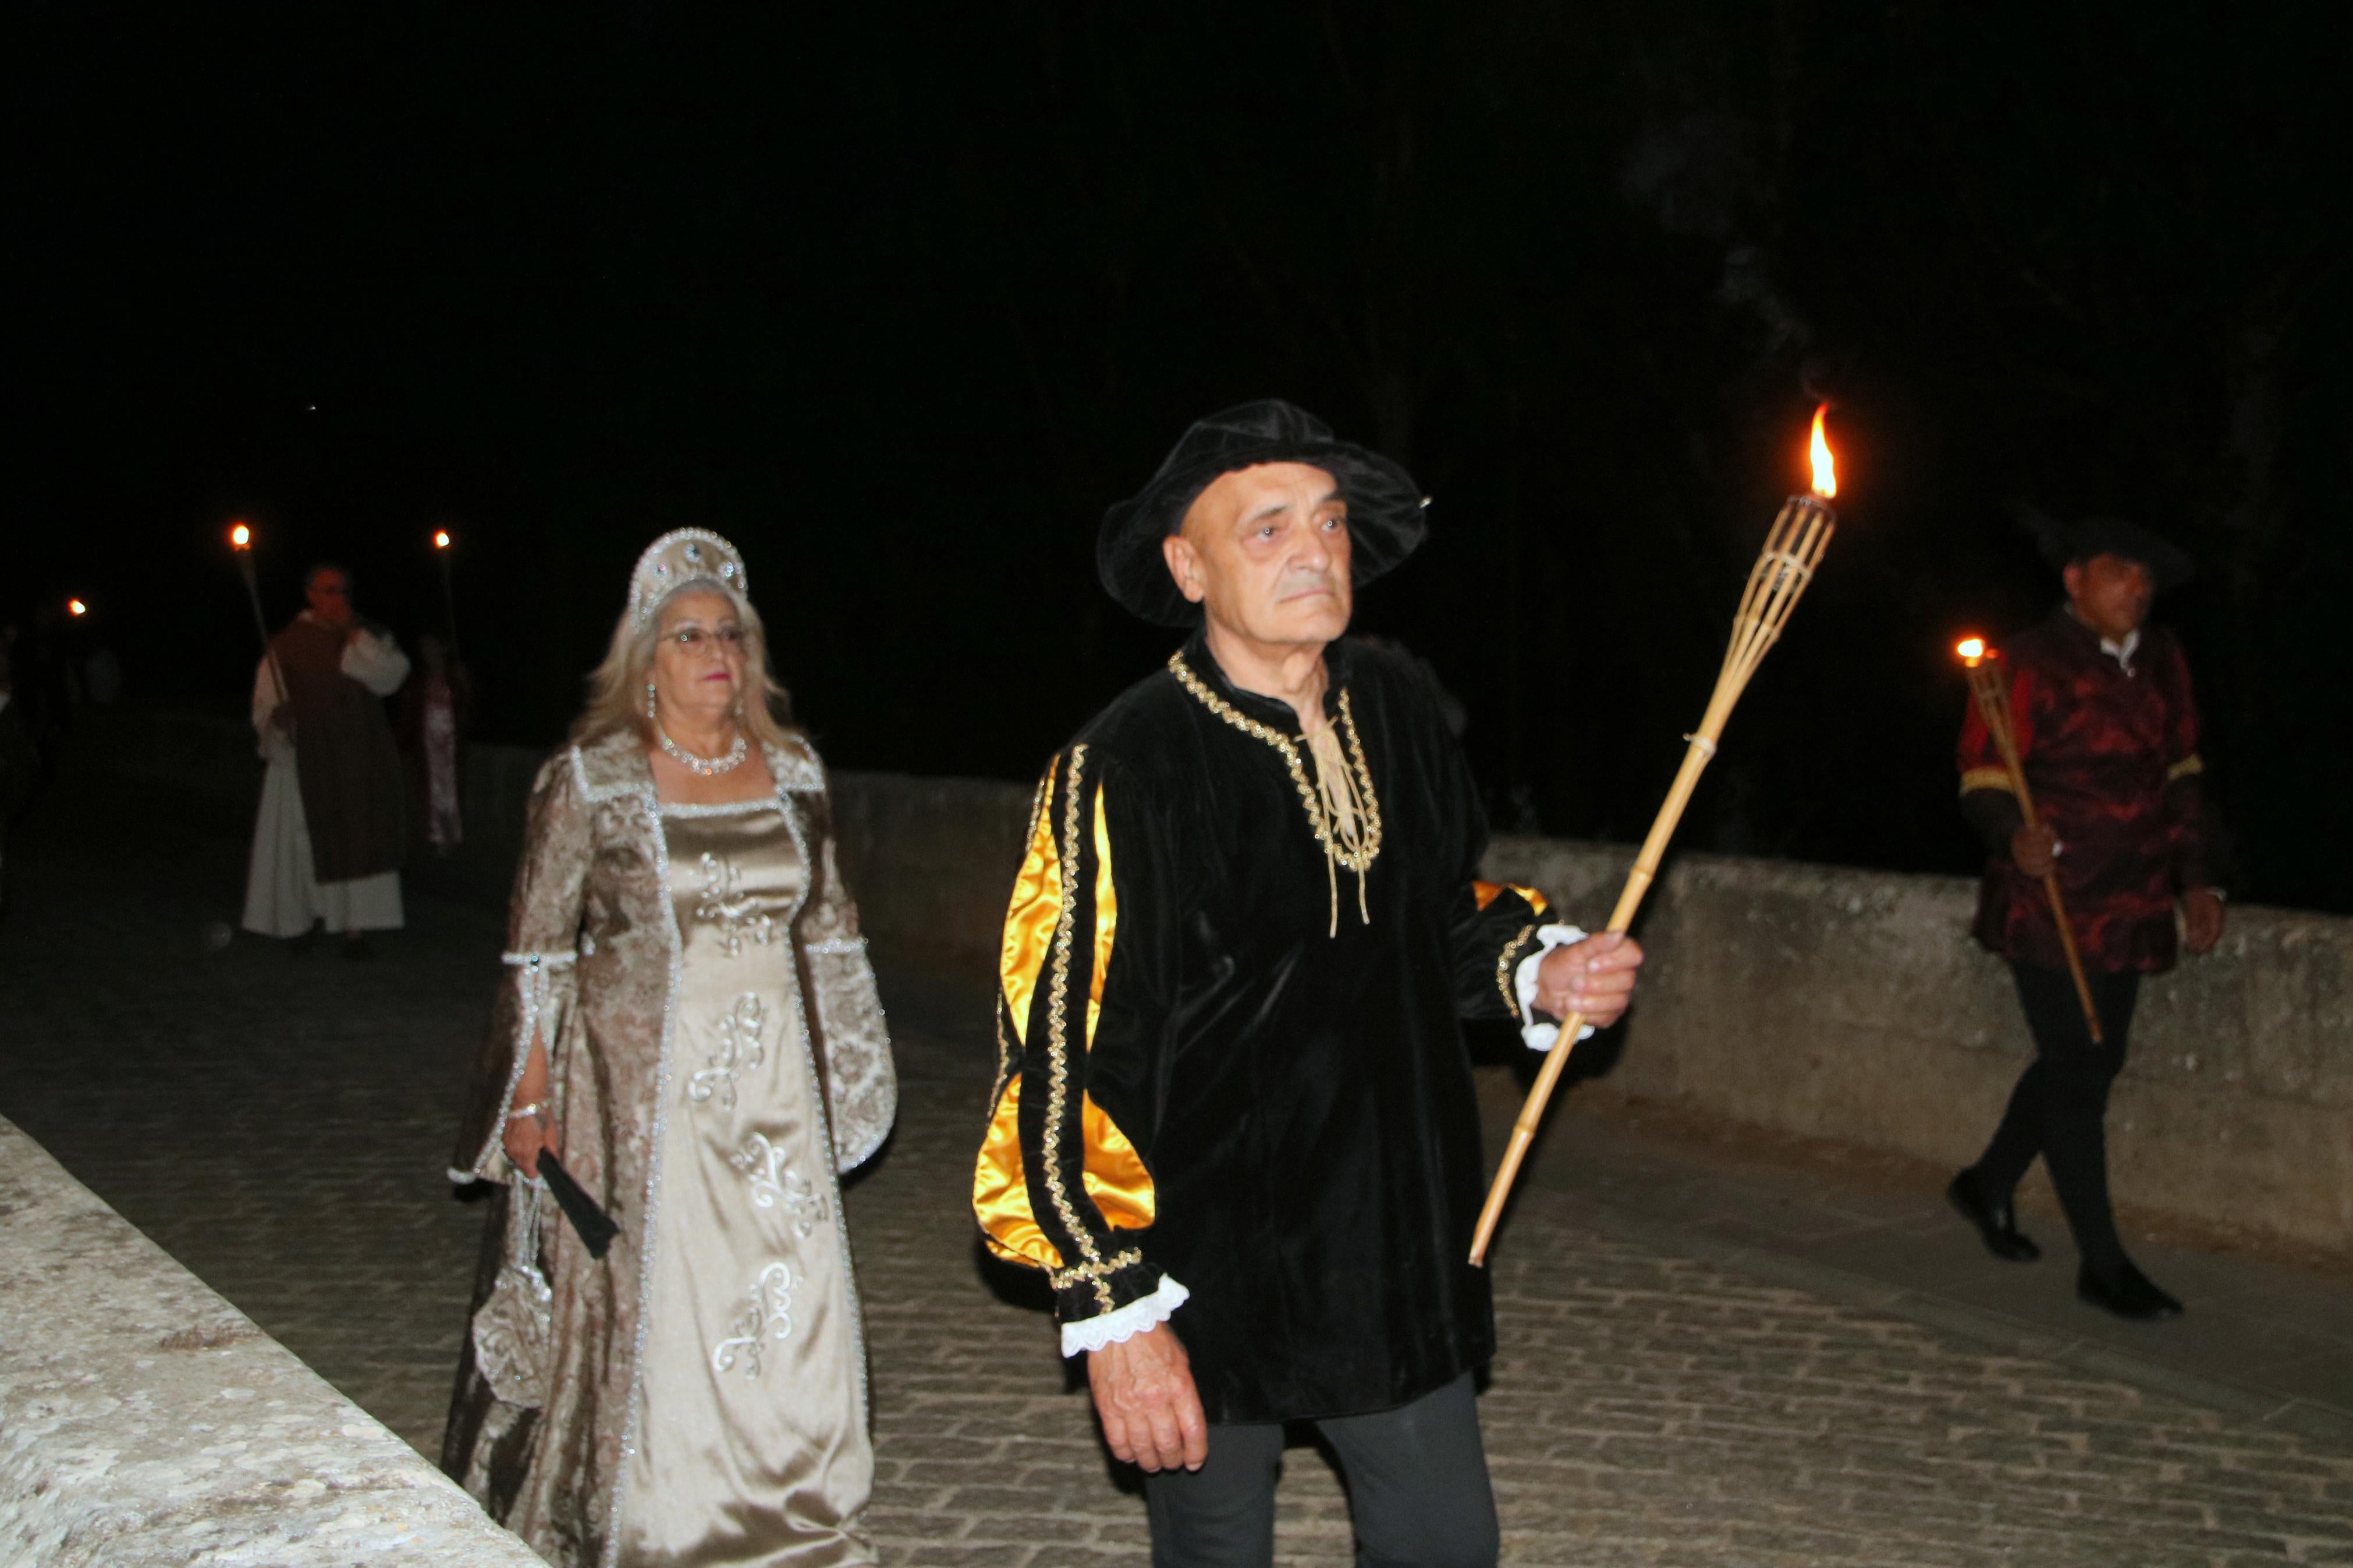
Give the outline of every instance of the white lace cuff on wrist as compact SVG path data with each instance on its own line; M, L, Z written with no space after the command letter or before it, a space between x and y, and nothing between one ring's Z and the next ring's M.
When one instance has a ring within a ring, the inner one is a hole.
M1523 959L1514 971L1515 993L1524 1022L1521 1032L1527 1047L1539 1052L1548 1052L1557 1041L1560 1031L1556 1023L1535 1021L1535 1007L1539 963L1555 948L1584 941L1588 933L1571 924L1551 924L1541 927L1536 934L1541 946ZM1580 1041L1595 1034L1594 1026L1587 1024L1577 1037Z
M1156 1291L1110 1312L1061 1325L1061 1352L1067 1358L1083 1352L1100 1351L1112 1342L1124 1342L1169 1319L1176 1309L1189 1299L1189 1290L1174 1279L1163 1273Z

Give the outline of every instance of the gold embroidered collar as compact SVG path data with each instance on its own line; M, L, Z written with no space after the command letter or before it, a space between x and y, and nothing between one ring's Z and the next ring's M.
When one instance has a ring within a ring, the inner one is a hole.
M1342 760L1338 738L1328 730L1309 740L1309 750L1316 767L1312 782L1297 740L1247 716L1211 689L1188 666L1181 651L1171 656L1166 666L1191 696L1226 723L1273 748L1282 756L1300 797L1312 831L1326 859L1331 899L1330 936L1337 936L1337 871L1343 868L1354 872L1358 883L1360 920L1370 924L1365 876L1381 850L1382 826L1379 806L1353 713L1349 690L1341 688L1335 728L1345 737L1348 756Z

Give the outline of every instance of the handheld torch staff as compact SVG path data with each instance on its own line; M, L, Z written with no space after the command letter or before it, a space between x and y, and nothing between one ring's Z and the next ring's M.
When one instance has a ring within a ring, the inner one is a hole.
M432 543L440 566L440 574L444 593L448 660L453 667L459 662L451 562L453 537L448 529L438 529L433 535Z
M274 648L259 595L257 575L252 557L252 531L245 522L233 523L228 535L233 555L247 590L265 658L271 670L279 702L281 706L290 700L291 694ZM293 733L290 726L287 731L290 743Z
M1812 492L1786 500L1747 580L1715 686L1698 728L1689 735L1683 761L1636 858L1606 929L1613 933L1629 930L1702 773L1716 752L1718 737L1754 672L1778 636L1820 563L1835 528L1835 513L1825 502L1836 493L1834 468L1824 433L1825 405L1816 410L1810 444L1814 476ZM1585 1019L1575 1013L1562 1021L1558 1039L1524 1104L1480 1215L1469 1260L1481 1267L1504 1206Z
M2011 717L2009 687L2000 668L2000 654L1981 638L1971 637L1957 645L1974 703L1999 752L2027 829L2042 826L2023 771ZM2104 1036L2054 868L2042 877L2063 952L2093 1043L2103 1043Z

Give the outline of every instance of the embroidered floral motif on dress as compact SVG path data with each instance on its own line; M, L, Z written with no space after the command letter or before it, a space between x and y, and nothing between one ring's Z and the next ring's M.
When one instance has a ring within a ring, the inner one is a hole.
M730 957L739 956L746 938L765 946L775 937L775 921L766 912L756 912L756 900L741 894L741 873L729 858L709 851L701 856L700 868L705 888L693 910L695 919L718 926L722 942Z
M727 1373L742 1364L748 1379L758 1379L762 1370L761 1346L765 1340L781 1343L790 1337L793 1326L790 1316L794 1276L788 1264L776 1261L764 1268L749 1292L747 1304L733 1322L734 1334L713 1346L711 1363L715 1373Z
M736 1079L740 1073L765 1061L765 1047L761 1037L766 1020L764 1005L758 994L747 992L738 997L730 1012L718 1018L715 1028L720 1045L708 1059L710 1066L691 1076L687 1091L690 1100L702 1104L717 1096L722 1107L732 1110L736 1102Z
M785 1164L785 1152L772 1143L765 1134L752 1133L744 1145L729 1156L731 1166L748 1176L754 1205L765 1209L781 1205L791 1216L796 1236L806 1240L827 1216L825 1199L802 1174Z

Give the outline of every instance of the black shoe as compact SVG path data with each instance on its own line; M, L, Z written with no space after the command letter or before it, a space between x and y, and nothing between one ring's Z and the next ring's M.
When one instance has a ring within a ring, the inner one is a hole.
M2182 1316L2183 1305L2153 1283L2134 1265L2126 1260L2111 1268L2096 1270L2087 1266L2079 1271L2077 1289L2079 1299L2130 1321L2157 1321Z
M1994 1203L1986 1198L1972 1169L1966 1169L1956 1175L1945 1193L1948 1202L1960 1215L1977 1227L1989 1253L2007 1261L2031 1262L2041 1258L2040 1247L2016 1227L2013 1207L2010 1202Z
M315 946L322 928L314 924L297 936L286 940L286 949L290 954L299 957L307 953Z
M372 959L375 955L375 950L369 938L364 931L348 933L342 944L343 958L353 961L364 961Z

